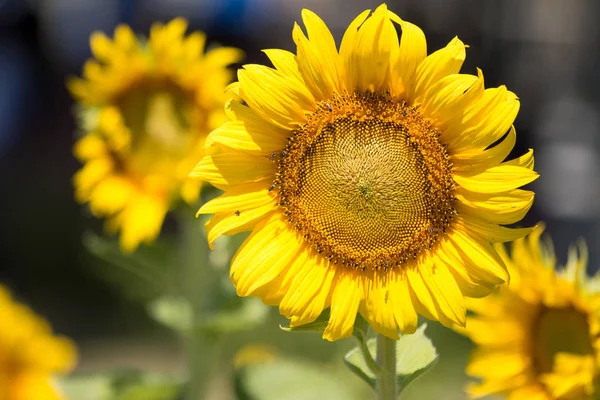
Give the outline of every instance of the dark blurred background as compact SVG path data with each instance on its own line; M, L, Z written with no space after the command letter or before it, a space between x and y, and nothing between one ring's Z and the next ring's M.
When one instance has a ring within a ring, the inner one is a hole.
M342 0L0 0L0 237L0 278L23 300L51 321L56 330L78 340L82 353L80 368L84 370L106 367L139 365L160 369L176 368L181 362L174 341L163 340L164 332L146 316L144 305L127 298L91 266L98 262L82 247L82 234L90 229L101 233L101 225L73 200L71 177L79 166L71 154L74 137L73 102L64 85L67 75L79 74L84 61L90 56L88 43L89 33L98 29L111 35L117 23L129 23L135 31L146 34L152 22L184 15L190 22L190 28L207 32L210 42L244 48L247 62L267 63L261 48L294 49L291 32L294 21L299 21L302 7L312 9L323 18L339 41L349 22L362 10L376 7L379 2ZM540 179L531 186L536 192L536 201L524 224L546 221L560 259L564 260L569 243L583 236L590 248L590 272L596 271L599 260L600 166L600 74L600 2L577 0L518 0L502 1L416 0L388 2L389 8L407 20L419 25L427 35L429 53L443 46L456 34L470 46L462 72L474 73L477 66L483 69L487 87L505 84L521 98L521 110L516 121L518 139L514 155L520 155L533 146ZM456 353L452 345L467 349L465 341L433 326L432 334L441 352ZM316 336L310 345L325 348ZM460 375L464 365L456 365L454 374ZM459 390L448 398L463 398ZM464 364L466 354L455 356Z

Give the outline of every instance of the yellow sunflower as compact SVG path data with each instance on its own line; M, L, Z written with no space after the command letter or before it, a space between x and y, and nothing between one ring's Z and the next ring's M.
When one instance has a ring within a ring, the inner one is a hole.
M539 242L543 228L538 228L529 237L513 242L510 257L503 246L497 247L511 274L511 282L486 298L468 301L468 308L476 314L469 318L464 331L477 345L467 370L468 374L483 378L481 383L470 387L469 392L474 398L493 393L505 394L511 400L580 400L597 398L596 380L599 372L600 330L600 293L597 289L598 279L590 280L586 278L587 254L584 246L579 246L582 257L578 258L576 250L572 250L566 267L555 272L556 262L551 246Z
M82 203L88 202L93 215L108 218L107 228L121 231L121 246L126 251L132 251L143 241L151 241L158 235L167 210L180 198L189 203L196 202L199 192L199 182L188 177L189 172L201 157L206 134L226 120L223 111L224 90L233 75L226 66L241 59L241 50L225 47L216 48L204 54L206 36L198 31L184 37L187 24L183 19L175 19L166 25L156 24L151 28L149 40L138 39L128 26L117 27L112 41L101 33L93 33L90 42L95 59L84 64L83 79L73 78L68 83L68 87L81 106L83 136L75 143L74 154L84 165L74 177L76 199Z
M520 220L532 204L534 194L517 188L534 180L532 151L517 159L502 163L515 144L515 131L512 125L519 108L518 98L504 87L485 90L481 70L475 75L458 74L465 57L465 45L456 37L444 48L427 56L425 36L417 26L404 21L383 6L363 12L349 25L338 50L330 32L320 17L305 9L302 15L308 38L297 24L292 31L298 54L280 50L264 50L276 68L248 64L238 72L238 81L230 86L231 97L226 107L230 120L207 137L207 154L190 174L225 191L223 195L203 205L198 213L215 213L207 225L209 243L221 235L253 230L232 260L231 278L240 296L258 296L267 304L277 305L293 326L309 323L330 306L330 318L323 337L332 341L350 335L358 311L377 332L396 339L398 331L415 332L418 313L448 325L465 323L464 296L484 296L509 278L505 266L490 243L512 240L531 230L502 227Z
M24 306L13 301L7 289L0 285L0 399L7 400L57 400L63 398L52 378L56 374L63 374L71 370L74 366L76 358L76 351L72 342L66 338L54 336L48 323Z

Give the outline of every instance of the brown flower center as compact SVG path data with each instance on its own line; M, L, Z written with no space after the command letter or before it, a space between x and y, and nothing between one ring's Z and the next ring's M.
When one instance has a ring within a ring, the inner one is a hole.
M432 248L448 226L455 214L451 165L446 149L439 141L439 132L421 116L418 108L396 101L386 94L369 93L339 96L328 103L321 102L316 112L309 117L308 122L293 134L288 145L278 159L278 175L274 186L279 190L280 204L291 222L314 248L334 262L360 269L369 268L377 269L394 267L418 255L421 251Z
M535 326L534 335L532 339L534 358L536 369L538 374L552 372L554 365L556 355L560 353L569 353L577 355L594 355L594 349L590 337L590 331L587 314L580 311L572 307L560 308L544 308L541 311Z
M122 114L124 124L130 132L131 138L130 150L124 160L124 167L130 175L143 177L152 174L161 174L165 171L170 171L189 151L199 138L198 131L204 121L199 120L205 115L198 108L192 93L184 91L176 84L168 80L145 80L128 89L120 98L116 99L115 104Z

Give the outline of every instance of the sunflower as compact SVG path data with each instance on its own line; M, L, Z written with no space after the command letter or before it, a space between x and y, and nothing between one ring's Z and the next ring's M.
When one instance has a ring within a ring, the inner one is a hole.
M167 211L179 198L190 204L197 200L199 193L199 182L188 177L189 172L201 157L206 134L226 120L222 107L224 100L224 89L231 79L231 72L225 67L241 58L241 50L221 46L204 54L206 36L198 31L184 37L187 24L183 19L175 19L166 25L156 24L151 28L149 40L137 39L128 25L117 27L112 41L101 33L93 33L90 42L95 59L84 64L83 79L73 78L68 82L69 89L80 105L83 135L74 146L74 154L84 165L74 177L76 199L82 203L89 202L91 211L95 216L108 218L107 227L115 231L120 230L122 250L133 251L142 241L151 242L158 234Z
M534 180L532 151L512 161L503 162L515 144L513 123L519 108L518 98L504 87L484 90L483 74L478 70L476 75L458 74L465 57L465 44L455 37L446 47L427 56L425 36L417 26L402 20L383 4L372 13L364 11L349 26L338 49L324 21L307 9L301 13L308 37L297 24L292 31L298 53L274 49L265 51L275 68L247 64L238 73L238 81L229 86L230 99L226 107L230 120L207 137L207 153L190 174L223 190L224 194L200 207L199 214L215 214L206 225L210 245L220 235L252 230L232 260L230 276L240 296L258 296L267 304L277 305L294 327L314 321L324 309L330 308L329 322L322 336L333 341L350 335L358 311L378 333L397 339L399 329L407 334L415 331L419 314L448 325L465 323L465 296L484 296L509 278L506 267L490 243L513 240L531 231L504 227L521 219L533 203L533 193L517 188Z
M72 369L75 363L76 351L71 341L65 338L54 336L49 325L42 319L26 307L14 301L5 287L0 285L0 349L0 398L4 400L57 400L63 398L52 378L54 374L63 374Z
M506 394L510 400L579 400L596 398L597 392L596 382L600 365L600 292L597 285L600 277L591 280L586 277L587 253L584 245L579 246L580 257L574 247L570 253L567 266L555 272L557 263L550 243L539 242L543 228L538 228L528 237L514 241L510 257L502 245L498 249L511 274L510 284L501 286L496 292L484 299L473 299L468 302L468 308L476 314L469 318L466 329L461 330L470 337L477 346L467 370L470 375L481 377L483 382L468 388L473 398L494 393Z

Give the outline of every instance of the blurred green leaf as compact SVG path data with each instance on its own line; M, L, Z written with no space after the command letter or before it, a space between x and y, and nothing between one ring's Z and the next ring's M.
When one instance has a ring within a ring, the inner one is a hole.
M137 371L113 371L108 372L90 375L75 375L62 379L59 383L67 398L75 400L176 400L182 392L183 383L174 377Z
M248 331L254 329L259 325L265 322L268 316L268 307L264 305L260 299L245 299L238 308L230 310L221 310L206 317L199 329L219 334L243 331Z
M396 342L396 365L397 383L401 392L410 383L432 367L438 359L438 354L430 339L424 333L427 324L422 324L414 334L401 335ZM363 356L363 352L359 345L346 354L344 360L348 368L373 388L375 388L377 376ZM373 360L376 354L376 339L372 338L366 341L366 347Z
M70 377L62 378L58 383L68 399L102 400L106 400L113 399L115 394L112 385L112 381L110 377L105 375L89 375L79 376L75 375Z
M184 297L178 296L163 296L156 300L151 302L148 307L149 313L155 320L168 327L178 332L186 334L191 333L196 330L218 334L252 330L265 321L268 315L268 308L258 299L248 299L239 303L239 307L232 309L225 309L217 311L205 317L200 321L194 321L194 317L192 308L189 302Z
M179 332L185 332L191 330L193 326L193 311L191 305L184 297L178 296L163 296L149 303L148 308L148 312L155 320L172 329Z
M83 237L83 243L90 253L114 268L107 268L107 265L98 265L95 269L95 273L104 279L110 282L116 287L128 298L144 302L157 297L171 290L175 284L176 274L173 270L175 258L173 247L163 239L156 242L151 246L142 245L135 252L128 254L123 253L120 248L118 238L107 238L91 232L86 232Z
M341 400L358 399L357 393L361 392L354 386L344 381L333 366L314 363L294 361L286 359L277 359L248 365L238 370L236 376L236 387L237 395L240 400L297 400L314 399Z

